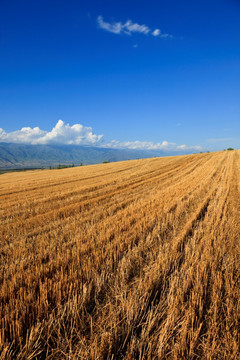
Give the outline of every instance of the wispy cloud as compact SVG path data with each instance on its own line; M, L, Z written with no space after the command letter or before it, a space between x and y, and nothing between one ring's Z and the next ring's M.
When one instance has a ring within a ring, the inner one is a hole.
M0 142L14 143L31 144L33 145L38 144L54 144L77 145L90 145L99 146L107 148L140 150L162 150L168 152L173 151L177 151L181 152L186 151L200 151L202 148L198 146L177 145L176 143L165 141L155 143L146 141L128 141L122 142L115 140L108 142L104 142L103 135L94 134L91 127L86 127L78 123L71 126L67 123L66 125L63 120L59 120L55 126L49 131L42 130L38 127L30 128L32 127L23 127L22 129L11 132L7 132L0 128Z
M146 24L141 25L137 23L133 23L131 20L127 20L125 23L119 22L114 22L110 23L103 20L103 18L100 14L97 19L97 22L100 28L112 33L116 34L120 34L124 33L130 35L133 33L140 33L146 35L150 34L155 37L165 38L170 37L168 38L172 38L172 35L168 34L167 33L163 34L160 29L156 28L155 30L151 30Z

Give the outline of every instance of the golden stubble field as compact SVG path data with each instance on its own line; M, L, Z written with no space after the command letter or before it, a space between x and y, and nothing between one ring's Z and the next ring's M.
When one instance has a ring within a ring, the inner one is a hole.
M110 359L240 359L240 196L240 150L223 152L122 162L58 170L33 171L0 175L0 242L0 359Z

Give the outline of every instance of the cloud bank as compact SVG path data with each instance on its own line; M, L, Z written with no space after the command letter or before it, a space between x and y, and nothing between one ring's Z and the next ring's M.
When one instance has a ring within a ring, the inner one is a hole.
M80 124L75 124L71 126L68 123L66 124L60 119L50 132L42 130L38 127L30 128L32 127L23 127L22 129L7 133L7 132L0 128L0 142L27 144L37 145L35 144L50 144L73 145L84 145L99 146L107 148L142 150L160 150L168 152L169 151L200 151L202 148L198 146L177 145L177 144L166 141L156 143L144 141L129 141L121 142L113 139L111 142L107 143L103 141L103 135L98 135L94 134L91 127L86 127Z
M128 35L132 35L134 33L140 33L146 35L150 34L155 37L165 38L170 37L168 38L172 38L172 35L168 34L163 34L160 29L151 30L146 24L141 25L137 23L133 23L131 20L127 20L125 23L119 22L114 22L110 23L104 21L102 16L100 14L97 19L97 22L100 28L112 33L117 34L122 34L124 33Z
M93 134L91 127L86 127L80 124L75 124L71 126L69 124L65 124L62 120L59 120L53 129L49 132L42 130L38 127L30 128L32 127L24 127L20 130L15 131L7 133L2 129L0 127L0 141L3 142L22 143L35 145L36 144L64 144L68 145L72 144L79 145L94 145L100 142L103 136L104 135L97 135Z
M105 147L113 148L124 149L124 148L136 150L149 150L153 151L157 150L168 151L191 151L189 150L195 151L193 150L199 151L203 148L202 147L197 145L195 146L188 146L184 144L182 145L177 145L176 143L172 143L167 141L164 141L156 143L144 141L131 141L121 142L114 140L111 141L111 142L105 145Z

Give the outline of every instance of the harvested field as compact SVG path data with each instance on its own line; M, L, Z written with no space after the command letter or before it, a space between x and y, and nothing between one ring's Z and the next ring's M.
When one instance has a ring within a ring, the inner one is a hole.
M0 247L0 359L165 359L240 359L240 350L240 150L122 162L58 170L33 171L0 175L0 200L1 204Z

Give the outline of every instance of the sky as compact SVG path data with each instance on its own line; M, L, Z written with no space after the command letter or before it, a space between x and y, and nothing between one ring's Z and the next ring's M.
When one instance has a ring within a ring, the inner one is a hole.
M52 1L0 0L0 142L10 142L40 144L69 144L90 145L119 148L175 150L210 151L221 150L228 147L240 148L240 1L236 0L167 0L129 1L124 0L80 1L64 0Z

